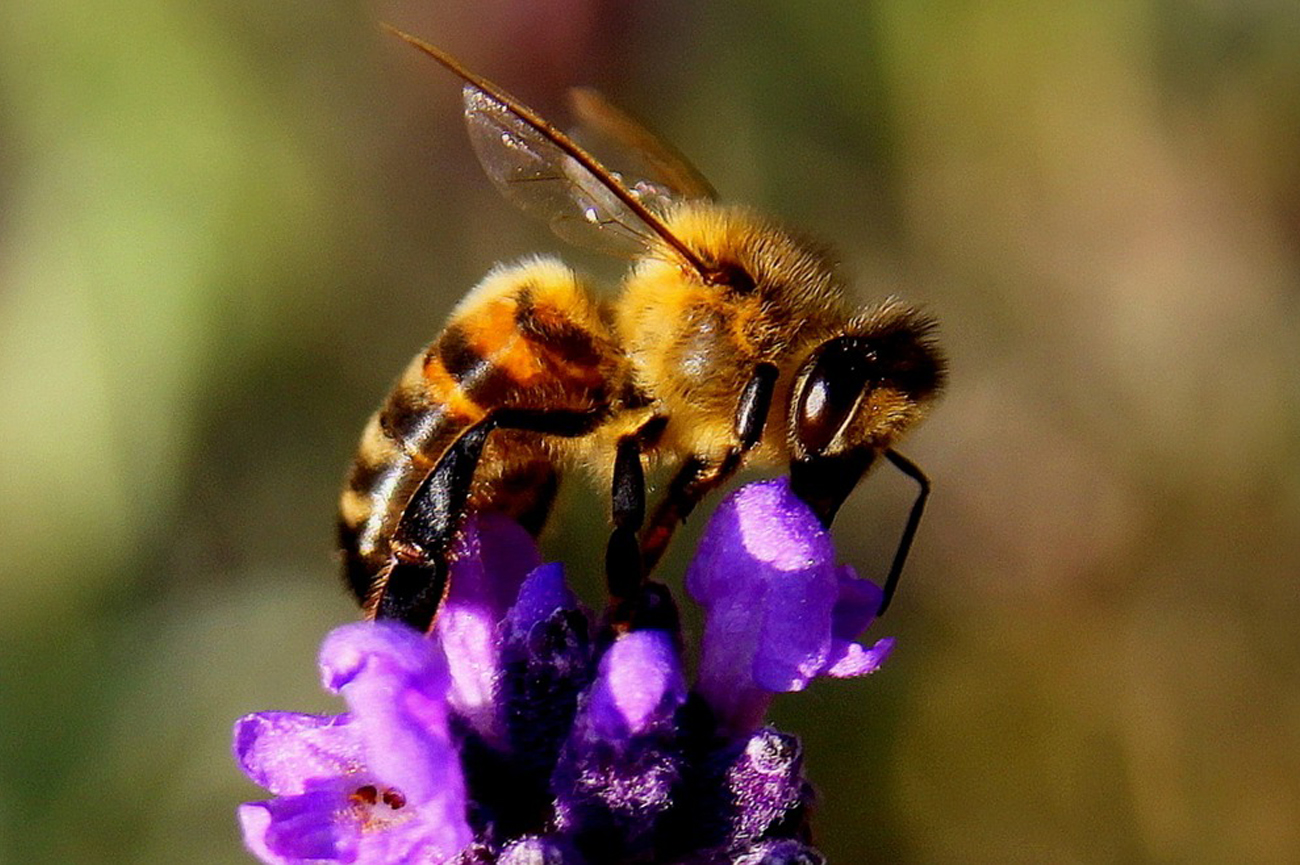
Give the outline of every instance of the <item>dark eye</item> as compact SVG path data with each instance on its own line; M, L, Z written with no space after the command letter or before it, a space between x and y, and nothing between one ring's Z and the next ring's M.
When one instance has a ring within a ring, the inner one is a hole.
M797 399L796 434L810 455L821 454L848 421L875 370L875 353L859 340L841 338L826 342L811 359L813 366L804 379Z

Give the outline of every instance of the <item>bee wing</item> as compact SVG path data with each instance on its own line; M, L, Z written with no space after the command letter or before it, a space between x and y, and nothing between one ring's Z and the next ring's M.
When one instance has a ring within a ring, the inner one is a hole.
M702 199L712 201L717 198L716 190L695 166L675 147L657 135L639 120L610 102L596 89L576 86L569 91L569 101L572 112L582 127L593 131L638 159L638 164L649 170L650 176L658 179L661 183L642 181L646 186L673 199Z
M560 236L573 242L622 255L636 255L667 246L674 258L712 284L719 274L669 229L657 209L670 205L673 196L643 184L628 185L546 120L498 86L471 71L447 53L418 38L385 24L385 28L441 64L464 81L465 115L472 143L488 175L509 200L546 220Z
M569 242L618 255L631 256L642 253L656 241L656 231L610 186L610 180L646 207L661 214L675 199L670 189L643 181L628 186L612 171L607 178L596 174L504 102L468 83L464 88L465 118L473 147L486 173L505 197L523 210L546 221L557 235Z

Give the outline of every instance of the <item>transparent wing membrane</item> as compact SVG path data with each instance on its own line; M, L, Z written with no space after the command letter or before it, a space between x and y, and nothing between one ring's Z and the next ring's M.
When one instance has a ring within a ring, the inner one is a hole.
M621 149L623 153L636 158L638 167L644 167L648 177L655 178L662 183L641 182L648 187L675 200L686 199L716 200L717 195L711 184L682 153L636 118L611 103L598 91L592 88L576 87L569 90L569 103L574 116L583 128L591 130Z
M546 221L557 235L570 242L628 258L643 252L657 240L656 232L608 187L606 183L498 99L467 83L463 93L466 123L474 150L489 177L505 197L523 210ZM674 201L668 188L643 181L622 187L649 208L660 214ZM612 172L615 181L622 183L622 178Z
M463 94L467 124L472 144L489 177L508 199L549 223L555 232L568 241L625 256L636 255L665 243L680 261L711 283L718 275L669 230L662 217L676 196L666 187L644 182L627 184L551 124L495 84L469 70L443 50L386 24L385 28L441 64L465 82Z

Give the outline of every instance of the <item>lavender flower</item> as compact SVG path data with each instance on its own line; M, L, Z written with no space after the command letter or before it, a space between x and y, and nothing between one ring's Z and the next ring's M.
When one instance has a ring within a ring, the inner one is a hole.
M246 775L278 796L273 800L242 805L239 814L248 848L265 862L438 862L448 860L473 839L465 819L466 795L454 744L449 734L448 675L446 659L434 644L406 627L385 623L358 623L338 628L327 637L319 655L323 686L343 696L351 711L333 718L273 711L246 716L235 724L234 753Z
M707 529L685 584L706 615L697 683L686 682L671 596L662 585L647 588L664 610L660 626L615 635L596 626L566 587L560 565L538 565L536 550L521 529L498 517L476 516L466 528L452 573L452 591L430 638L393 623L358 623L339 628L326 638L320 657L323 685L343 696L349 711L334 717L268 712L245 716L235 726L234 754L242 769L276 798L241 805L240 818L249 851L267 863L486 863L539 865L606 862L724 863L812 865L825 861L807 842L812 790L802 773L802 749L796 738L761 725L767 706L777 692L801 690L815 678L865 675L879 667L893 643L887 639L865 648L852 639L869 624L879 603L880 589L836 564L830 538L782 480L748 485L723 503Z

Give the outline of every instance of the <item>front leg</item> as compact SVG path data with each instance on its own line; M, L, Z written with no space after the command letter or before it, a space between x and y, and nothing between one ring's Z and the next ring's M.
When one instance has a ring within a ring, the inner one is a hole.
M761 441L774 395L778 374L777 366L769 363L757 364L738 400L734 420L736 442L720 459L697 456L688 457L670 483L668 490L657 506L642 537L641 553L644 572L649 573L659 561L677 527L687 518L699 501L730 478L743 463L745 455Z

